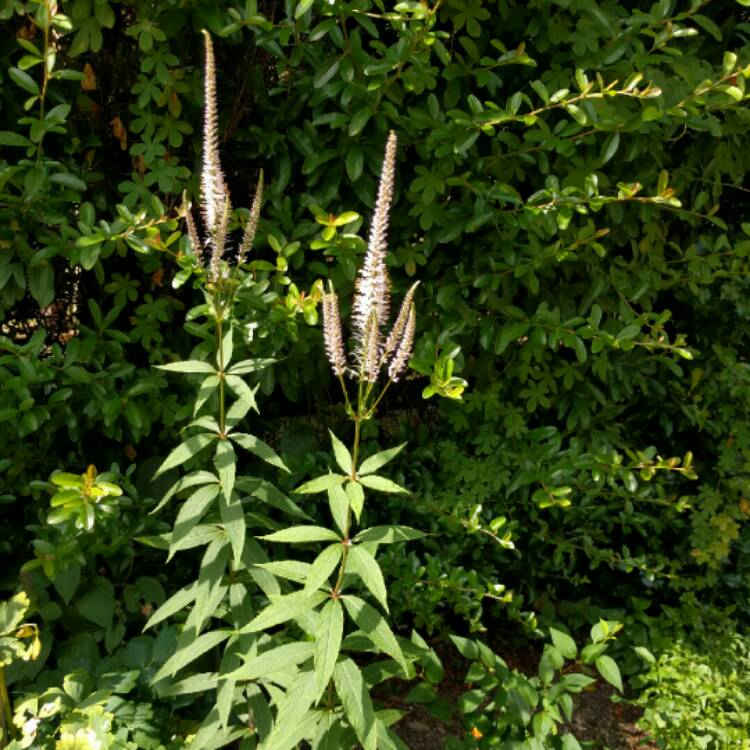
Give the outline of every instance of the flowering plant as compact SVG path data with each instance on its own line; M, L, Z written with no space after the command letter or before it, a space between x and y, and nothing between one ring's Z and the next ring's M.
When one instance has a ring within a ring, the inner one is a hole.
M314 748L348 748L358 743L367 750L398 747L398 741L387 726L398 716L375 711L370 694L372 684L392 676L413 676L416 648L397 639L383 613L388 611L387 590L376 556L378 546L417 538L422 534L404 526L377 526L353 533L353 518L361 518L366 489L403 494L405 490L376 472L401 451L403 445L359 460L361 422L371 417L390 384L402 376L413 348L415 327L414 286L408 291L391 328L387 333L390 287L385 261L388 214L392 202L396 149L395 134L388 139L367 254L356 284L352 321L355 348L350 359L345 353L338 299L332 287L323 297L324 335L328 358L344 389L347 410L356 425L351 451L331 432L337 469L303 484L296 493L327 493L333 528L303 522L284 526L277 513L305 522L314 520L264 477L240 474L236 445L284 472L288 469L269 445L239 427L256 406L256 389L244 380L270 364L268 359L247 359L233 363L234 297L237 289L255 284L242 267L257 228L262 195L260 180L233 269L225 259L231 203L218 156L215 68L210 38L206 35L204 143L201 208L205 235L201 242L189 205L185 211L197 274L207 302L191 314L193 321L201 315L208 321L199 331L213 344L214 356L166 364L161 369L202 376L188 437L163 460L157 475L191 464L195 468L175 481L161 500L159 509L175 497L183 499L168 541L170 558L182 550L205 546L198 579L176 593L149 619L148 628L178 615L182 624L175 650L154 676L155 689L166 695L189 695L215 689L215 703L190 743L192 749L221 747L241 738L260 750L289 750L305 739ZM269 555L267 545L305 544L295 557ZM364 650L388 656L363 668L352 655ZM208 448L214 451L212 466L204 468L196 458ZM349 399L344 377L353 377L357 384L356 400ZM195 664L208 661L210 671L190 671ZM322 542L326 545L310 559L310 545ZM377 382L382 371L388 375L384 387L377 393ZM212 664L208 654L219 649L222 657ZM352 625L345 637L345 619Z

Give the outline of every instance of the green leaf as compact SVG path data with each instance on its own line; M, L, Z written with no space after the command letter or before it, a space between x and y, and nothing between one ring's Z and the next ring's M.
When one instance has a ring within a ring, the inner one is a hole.
M350 616L361 630L373 643L382 652L392 657L408 675L409 667L396 638L386 620L377 610L364 600L356 596L349 594L341 597Z
M23 135L9 131L0 131L0 145L22 147L28 147L33 145L31 141Z
M355 536L355 541L360 542L395 543L408 541L420 538L425 536L425 534L410 527L397 525L371 527L360 532Z
M73 563L69 563L57 572L53 582L56 590L66 604L69 604L78 587L81 579L81 570L80 565ZM4 632L2 627L0 627L0 633Z
M273 597L270 604L263 610L249 623L241 629L241 633L250 633L262 631L296 618L312 610L323 601L328 598L326 594L319 592L307 592L303 590L284 595Z
M236 375L241 375L248 374L262 370L276 362L276 360L271 358L253 358L240 361L231 366L227 372L227 374Z
M170 559L181 547L181 543L198 524L208 509L222 490L219 484L199 486L185 501L178 512L170 539Z
M313 6L315 0L300 0L297 4L294 14L295 19L299 19L303 15Z
M359 483L366 487L379 491L392 494L409 494L409 491L387 478L376 475L367 475L358 477Z
M652 653L646 648L642 646L638 646L634 648L635 653L648 664L652 664L656 663L656 659Z
M502 329L494 350L497 355L502 354L511 342L515 341L525 335L531 326L529 322L523 321L512 321L505 324Z
M343 632L343 610L339 599L330 599L324 606L321 612L315 640L314 668L317 699L322 695L333 675L340 649Z
M349 451L342 441L331 431L329 431L336 461L340 469L347 475L351 475L352 471L352 457Z
M602 655L595 662L597 669L603 678L610 684L622 693L623 687L620 672L618 666L612 658L606 655Z
M586 124L588 119L586 113L580 108L576 105L572 104L567 104L563 106L566 110L573 118L577 122L582 125Z
M283 461L273 450L270 446L256 437L248 434L240 433L232 433L229 438L246 450L254 454L266 462L288 473L289 471Z
M342 58L337 57L326 66L321 66L313 78L313 87L317 89L323 87L331 80L338 70Z
M172 372L191 373L205 373L216 374L215 368L207 362L196 360L187 360L155 366L159 369Z
M575 642L571 636L559 630L550 627L549 629L550 635L555 646L566 659L574 659L577 655L577 647Z
M232 549L234 568L239 569L245 544L246 530L246 520L242 502L236 494L229 496L222 492L219 499L219 509L221 519Z
M180 639L175 653L166 661L152 678L152 682L157 682L165 677L172 676L181 669L208 651L219 645L231 635L231 630L216 630L202 634L196 638L191 631L185 631Z
M338 663L334 671L334 680L337 692L347 717L359 740L365 750L377 750L377 742L376 719L371 699L360 670L351 659L345 658Z
M214 474L204 471L196 471L186 475L175 482L169 490L164 495L162 499L154 509L149 514L154 514L160 510L174 495L183 490L196 485L212 483L217 483L217 478Z
M342 556L343 546L340 542L325 548L316 558L312 564L305 585L305 590L310 591L315 591L322 587L328 592L327 582L330 576L336 568Z
M357 111L351 118L349 122L348 133L349 137L355 137L362 131L374 112L370 106L365 106Z
M163 621L187 606L195 600L197 589L197 581L195 581L183 588L166 600L162 606L155 612L151 616L144 627L144 630L150 628Z
M362 485L358 482L349 481L345 488L346 493L349 503L349 505L357 520L359 523L364 503L364 491Z
M217 688L218 682L218 677L216 673L204 673L206 672L192 675L172 683L164 689L159 691L159 697L177 696L196 693L207 693Z
M387 592L381 569L374 557L361 545L357 545L350 548L347 560L348 564L348 570L357 574L362 580L367 589L373 594L386 611L388 611L387 598Z
M20 88L33 95L39 95L40 91L38 84L29 74L15 67L11 67L8 71L10 77Z
M342 484L349 479L349 476L330 473L316 478L305 483L293 491L298 494L313 494L326 491L332 488Z
M243 665L227 675L231 679L239 681L250 681L265 678L276 673L283 673L303 663L312 657L314 649L313 644L309 642L292 642L275 647L256 655L251 655Z
M245 414L250 410L259 411L255 397L255 393L259 386L253 389L240 377L235 375L226 375L226 382L228 386L245 407Z
M49 181L53 183L59 184L77 191L83 191L87 190L87 185L82 179L70 173L65 172L63 173L57 173L49 176Z
M477 659L479 654L478 648L475 642L469 639L453 635L448 636L454 644L461 655L468 659L473 660Z
M365 459L357 470L357 475L364 475L373 473L389 462L402 451L407 443L403 443L393 448L379 452Z
M602 148L600 156L600 160L602 164L609 162L617 152L620 142L620 132L614 132L609 135Z
M55 295L54 272L52 265L48 263L43 263L29 269L28 273L29 285L29 289L34 299L41 307L45 307L53 301Z
M99 576L94 579L91 587L76 600L75 608L87 619L106 630L111 627L115 606L115 592L112 583L106 578Z
M342 536L347 531L348 519L349 501L346 493L341 484L328 490L329 508L333 519Z
M721 41L723 36L720 28L712 19L702 14L693 14L692 18L701 28L707 32L717 41Z
M225 497L230 498L234 489L236 470L236 455L233 447L229 441L225 440L218 440L214 460L214 465L218 473Z
M297 747L302 740L313 736L325 713L309 710L315 698L311 698L314 688L313 677L311 673L298 679L305 681L294 686L280 702L278 715L271 732L258 748L258 750L290 750Z
M281 530L259 537L267 541L292 543L307 542L330 541L341 542L340 538L334 531L319 526L308 525L304 526L296 526Z
M154 477L156 477L171 469L176 467L184 463L196 455L216 439L216 435L208 433L202 433L191 437L186 440L170 452L170 453L157 470Z
M261 563L255 563L256 566L268 571L275 576L294 581L298 583L304 583L308 578L311 566L310 564L294 560L284 560L280 561L273 561Z

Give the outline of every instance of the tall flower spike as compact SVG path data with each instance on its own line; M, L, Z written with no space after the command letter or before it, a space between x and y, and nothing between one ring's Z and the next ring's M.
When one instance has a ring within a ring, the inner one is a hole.
M376 311L372 310L369 316L364 332L360 354L360 376L366 383L375 383L377 379L380 367L380 345L379 324Z
M384 346L382 356L382 362L386 362L394 352L397 346L402 339L409 317L415 292L420 282L416 282L410 288L405 295L398 315Z
M329 284L329 292L324 294L322 300L324 339L328 359L335 375L340 377L344 375L346 368L346 357L343 343L341 319L340 318L338 298L334 291L333 286Z
M388 369L389 378L394 382L398 381L405 370L412 353L416 326L416 313L413 303L409 307L409 312L404 331Z
M213 235L213 244L210 261L210 272L209 276L212 281L217 281L220 274L220 266L226 240L229 218L230 205L228 196L227 197L223 209L219 217L216 231Z
M219 151L218 120L216 98L216 70L212 42L209 33L204 30L205 45L204 102L203 164L201 178L202 210L206 238L205 243L207 247L212 247L214 253L223 254L223 244L218 242L222 234L226 237L226 227L222 228L220 224L229 213L227 209L229 198L220 162Z
M192 213L192 205L187 201L185 201L183 207L189 237L193 247L193 251L198 263L202 265L203 259L203 248L198 233Z
M245 229L239 251L237 260L237 264L241 265L244 261L252 246L258 225L263 194L264 183L263 176L263 172L261 169L259 176L248 220Z
M385 263L387 244L387 236L390 208L393 197L396 149L397 141L395 133L390 132L386 146L384 160L381 171L378 193L368 241L368 249L361 269L356 282L352 313L352 323L355 336L364 344L365 332L371 312L375 310L379 324L385 324L388 318L390 302L390 283Z

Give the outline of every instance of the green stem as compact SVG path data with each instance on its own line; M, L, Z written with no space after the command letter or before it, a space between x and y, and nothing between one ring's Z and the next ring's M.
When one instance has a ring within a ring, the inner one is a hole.
M346 566L349 552L351 545L350 539L351 531L351 508L347 507L342 555L337 578L333 591L334 596L338 596L341 588L346 570ZM356 474L359 454L359 446L361 437L362 407L362 381L360 381L359 398L357 412L354 418L355 424L355 432L351 451L352 459L352 464L351 481L356 481L357 473Z
M220 381L219 384L219 418L220 438L224 439L226 431L225 400L225 383L224 360L223 337L223 314L220 309L216 311L218 316L216 322L218 342L217 348L218 354L218 373Z
M0 726L2 729L2 736L0 739L0 747L5 747L11 737L11 732L13 727L12 720L12 709L6 683L5 671L3 667L0 667Z

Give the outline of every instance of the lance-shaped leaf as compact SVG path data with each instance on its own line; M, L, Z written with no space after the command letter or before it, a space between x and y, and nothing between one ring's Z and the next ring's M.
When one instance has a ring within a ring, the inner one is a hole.
M406 444L404 443L393 448L379 452L365 459L357 470L357 475L364 475L373 473L389 462L402 451Z
M306 520L312 520L310 516L296 503L272 484L259 478L241 477L236 481L236 487L240 490L249 494L267 504L289 515Z
M337 566L342 556L343 548L343 544L339 543L325 548L317 557L310 567L309 575L305 583L305 589L309 591L315 591L324 586Z
M342 599L349 615L366 636L371 640L376 647L399 663L405 673L409 674L409 666L395 636L384 617L373 607L362 599L353 595L345 595Z
M300 494L313 494L326 491L342 484L350 478L345 475L329 473L325 475L320 476L305 483L293 492Z
M173 449L160 466L154 476L157 477L168 470L176 467L184 463L197 454L217 438L217 435L208 433L202 433L193 436L184 441L174 449Z
M160 697L176 697L182 695L197 693L206 693L217 688L218 682L218 676L216 672L208 673L204 672L189 676L183 679L172 683L158 693Z
M338 695L343 705L346 715L360 742L365 750L377 750L376 716L367 687L364 682L361 671L351 659L345 658L338 662L334 671L334 681Z
M347 533L349 502L346 491L339 485L328 490L329 507L333 519L341 534Z
M203 634L197 637L191 631L185 631L180 639L175 653L167 660L153 677L153 682L157 682L165 677L174 675L178 671L196 659L228 638L232 632L228 630L215 630Z
M218 440L214 460L214 465L218 472L222 487L222 492L227 499L232 495L234 488L236 472L236 455L233 447L228 440Z
M195 604L191 610L187 622L199 633L204 625L215 613L215 609L224 597L227 588L222 583L222 579L229 556L228 544L222 539L217 539L208 545L200 564Z
M215 391L217 390L221 380L218 375L208 375L202 382L196 397L193 413L194 417L199 412L201 408Z
M256 358L252 359L246 359L238 362L230 367L227 374L236 375L243 375L262 370L274 363L277 360L270 358Z
M324 592L307 592L303 590L280 596L272 597L271 603L239 632L244 633L250 633L266 630L274 626L298 617L312 610L328 597Z
M381 569L374 557L362 545L355 545L350 548L347 560L348 564L348 571L358 574L366 587L388 612L386 587Z
M195 471L177 480L164 495L158 505L149 514L155 514L177 493L192 486L217 482L217 477L212 473L205 471Z
M228 498L222 490L219 500L219 507L221 519L232 549L234 566L239 568L244 548L246 533L246 523L244 510L240 499L235 493Z
M156 366L157 369L174 372L189 373L194 373L215 374L216 370L213 366L206 362L198 360L189 360L165 364Z
M310 564L294 560L282 560L259 563L255 563L255 566L271 573L272 575L299 583L303 583L308 579L311 566Z
M382 525L368 528L358 533L355 538L355 542L373 542L386 544L391 543L403 542L425 537L424 533L407 526L395 525Z
M259 537L267 541L290 543L328 541L341 541L340 537L333 531L319 526L309 525L307 526L297 526L284 529Z
M379 491L392 494L409 494L407 490L394 482L384 477L376 475L365 475L358 478L360 483L366 487Z
M183 504L177 516L170 540L169 560L181 548L181 544L199 523L205 513L219 495L221 488L219 484L203 485L195 490Z
M300 677L298 681L280 701L276 720L273 728L269 735L259 746L258 750L293 750L302 740L311 738L315 735L317 727L323 716L323 712L309 710L314 700L314 680L311 672Z
M322 609L315 639L314 666L316 690L316 701L323 694L333 675L340 649L343 632L343 610L339 599L330 599Z
M345 488L350 507L359 523L364 504L364 491L362 485L358 482L349 481Z
M346 474L352 475L352 457L349 451L342 441L331 431L329 431L336 461L340 469Z
M232 440L246 450L254 454L268 463L281 469L286 472L290 471L279 456L274 452L272 448L258 438L252 435L241 433L235 433L230 436Z
M246 413L251 409L257 412L259 411L256 403L255 394L259 386L253 389L248 386L242 378L234 375L226 375L226 382L229 387L235 394L243 405L243 408L247 409Z
M197 580L187 586L181 589L164 602L158 610L154 612L145 625L144 630L150 628L166 619L182 609L194 601L197 591Z
M246 662L228 675L232 680L243 681L258 680L270 675L285 671L291 668L296 668L313 656L314 646L309 642L292 642L275 647L264 652L250 657Z

